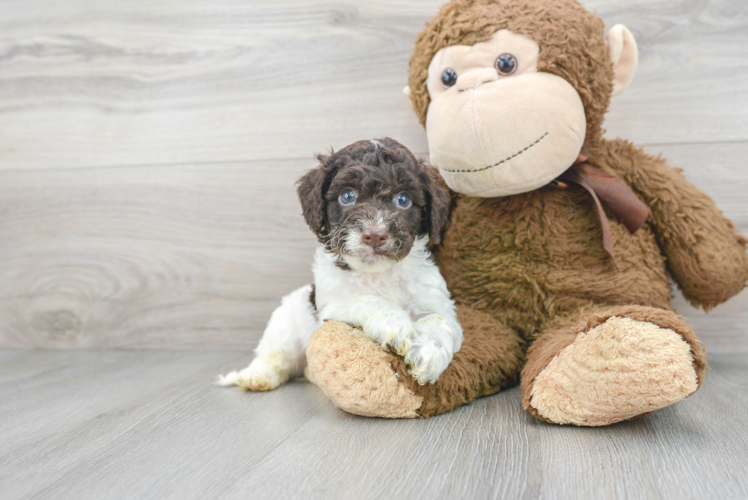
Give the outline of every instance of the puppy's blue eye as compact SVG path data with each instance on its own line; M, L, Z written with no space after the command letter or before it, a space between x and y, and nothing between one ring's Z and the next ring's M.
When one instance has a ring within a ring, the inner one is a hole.
M348 189L341 194L339 198L340 203L344 205L351 204L355 202L357 197L355 191L351 189Z
M407 194L403 193L402 193L398 195L397 196L395 200L398 207L405 209L409 208L412 204L412 202L410 198Z

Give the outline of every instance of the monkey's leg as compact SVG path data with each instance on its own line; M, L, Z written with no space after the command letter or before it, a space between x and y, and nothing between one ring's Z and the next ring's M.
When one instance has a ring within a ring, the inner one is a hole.
M617 306L584 309L569 317L559 319L547 326L528 351L528 360L522 372L523 407L540 419L551 423L587 426L601 426L632 418L672 404L694 393L701 385L707 365L703 347L684 318L671 311L641 306Z
M525 358L525 343L516 332L486 314L466 307L458 306L457 313L464 332L464 340L461 348L436 383L420 386L409 374L402 357L383 350L378 344L364 336L358 329L337 321L328 321L311 336L307 352L308 367L315 382L336 405L346 411L359 415L392 418L424 418L447 412L480 397L496 393L502 389L516 384Z

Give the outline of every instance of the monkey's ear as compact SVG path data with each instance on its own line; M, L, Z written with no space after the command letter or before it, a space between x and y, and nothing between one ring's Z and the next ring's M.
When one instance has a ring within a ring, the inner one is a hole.
M606 36L606 42L610 59L613 64L614 75L612 96L614 97L622 93L630 84L634 76L638 63L638 51L636 42L632 34L627 27L621 24L617 24L610 29Z
M426 231L428 232L430 245L437 245L441 242L443 234L449 225L451 212L451 198L450 193L445 183L435 168L421 163L421 170L419 175L426 202L424 217L425 221Z
M303 217L310 228L316 235L320 235L325 227L326 218L325 207L326 175L329 169L325 166L329 157L324 155L320 155L317 157L321 164L318 167L309 171L296 182L298 186L297 191L301 204Z

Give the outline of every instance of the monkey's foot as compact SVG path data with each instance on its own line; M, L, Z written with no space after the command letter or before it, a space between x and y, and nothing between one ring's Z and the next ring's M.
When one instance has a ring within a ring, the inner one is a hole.
M625 315L608 317L589 329L578 333L572 342L558 352L536 376L525 399L525 406L538 417L551 423L590 426L601 426L632 418L672 404L694 393L699 387L705 365L703 350L697 345L694 350L695 338L683 319L671 312L648 308L651 320L658 321L659 325L643 319L640 313L637 319ZM694 343L689 343L681 332L688 329ZM529 366L536 358L533 348L529 355ZM548 344L550 339L543 338L538 347Z

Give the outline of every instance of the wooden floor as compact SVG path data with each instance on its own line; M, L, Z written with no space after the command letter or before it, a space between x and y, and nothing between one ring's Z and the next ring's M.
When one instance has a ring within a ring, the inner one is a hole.
M0 353L0 493L2 499L120 499L315 498L564 499L743 499L748 493L748 355L715 355L703 389L687 400L642 419L603 428L558 427L539 422L521 410L518 389L480 400L451 413L426 420L381 420L353 416L335 408L318 388L306 382L294 382L268 393L251 393L210 385L213 376L246 361L246 354L221 352L43 351L6 351Z

